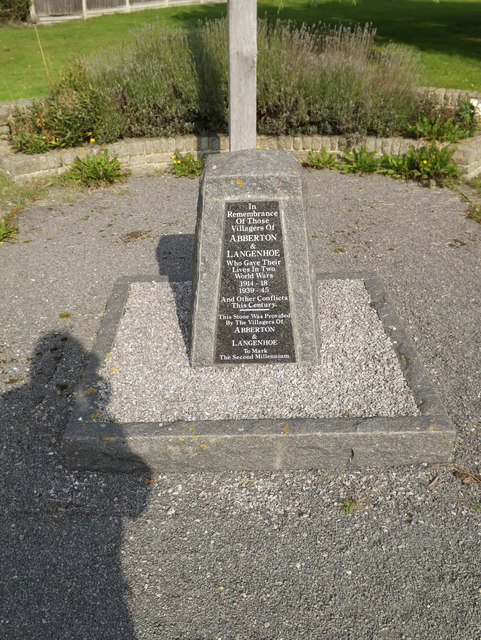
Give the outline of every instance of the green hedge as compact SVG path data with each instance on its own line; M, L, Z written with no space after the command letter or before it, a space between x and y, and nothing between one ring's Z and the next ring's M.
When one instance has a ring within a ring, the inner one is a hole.
M29 18L30 12L30 0L0 0L0 23L15 22L25 22Z

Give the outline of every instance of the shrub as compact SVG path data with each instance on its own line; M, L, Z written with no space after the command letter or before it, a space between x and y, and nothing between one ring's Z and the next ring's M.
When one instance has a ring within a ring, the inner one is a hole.
M87 154L84 159L75 158L71 168L64 176L67 179L78 181L87 186L94 186L103 183L112 183L123 178L123 173L121 170L119 161L117 157L109 159L107 148L105 150L94 155Z
M0 243L14 238L16 233L18 229L13 223L11 215L6 214L6 215L0 217Z
M25 153L38 153L54 148L74 147L90 141L97 129L111 133L99 136L99 142L111 142L118 138L119 131L115 130L115 119L107 97L93 83L85 60L77 59L63 70L58 84L53 87L51 97L44 101L34 101L32 105L26 109L15 109L11 123L11 143L15 150Z
M261 21L259 27L258 50L258 129L261 134L304 133L344 134L351 135L389 135L405 130L423 108L423 96L415 89L419 82L418 61L410 53L394 45L387 46L379 53L373 50L375 30L369 26L352 28L344 26L332 28L322 26L297 28L293 23L279 21L274 25Z
M335 169L339 167L339 165L334 154L329 152L323 145L318 153L312 150L309 151L307 162L305 164L310 167L320 169L328 168L331 169Z
M474 135L476 127L476 122L474 116L474 107L467 101L460 101L459 107L457 113L451 117L447 117L438 110L431 115L420 114L416 123L408 128L408 133L412 136L418 138L423 138L445 142L455 142L461 139Z
M91 60L89 66L92 85L102 87L102 92L110 102L110 112L115 114L121 137L152 136L167 136L194 132L199 102L199 83L189 42L189 31L169 28L159 23L147 25L135 33L128 44L103 53ZM102 143L103 137L97 124L95 137Z
M381 158L380 165L381 171L396 178L409 179L415 179L428 186L433 183L443 186L454 186L459 176L459 169L452 159L455 149L454 147L442 146L433 142L428 146L424 146L418 149L411 149L404 155L400 157L385 155Z
M46 127L44 114L47 108L47 104L39 101L33 101L32 105L25 109L15 108L10 121L10 142L15 151L22 152L28 154L37 153L41 153L48 150L52 144L48 142L53 138Z
M343 154L342 173L355 173L359 174L372 173L377 173L379 170L380 161L375 157L376 151L368 152L364 143L360 149L344 150Z
M368 152L364 143L360 149L344 150L342 160L338 163L332 154L328 153L324 147L318 154L310 150L307 165L319 169L327 167L340 169L344 173L356 173L360 175L368 173L379 173L396 178L417 180L426 186L433 184L452 187L457 182L459 175L458 165L451 160L456 148L440 145L433 142L428 146L424 146L418 149L411 149L405 154L401 156L383 155L380 159L375 157L376 151Z
M218 133L227 133L228 129L228 46L226 34L226 24L224 20L215 20L198 24L197 28L189 31L189 44L192 52L197 80L198 104L196 111L196 131L214 131Z
M48 100L16 114L12 126L12 143L17 150L34 153L52 148L82 144L93 137L100 143L110 142L118 138L138 136L169 136L188 133L227 132L227 25L225 19L197 24L197 28L173 29L159 23L148 25L133 34L129 42L101 53L89 60L77 60L66 68ZM416 89L418 82L418 61L409 53L391 44L379 52L373 50L374 29L369 26L329 28L321 25L297 28L293 23L279 21L273 24L260 20L258 30L257 116L259 134L335 133L348 135L351 139L368 134L389 135L404 131L415 122L424 107L422 95Z
M190 153L188 153L183 156L176 151L172 157L172 173L178 177L183 176L199 176L202 172L204 164L204 156L197 159Z
M30 0L0 0L0 23L11 22L26 22L30 14Z

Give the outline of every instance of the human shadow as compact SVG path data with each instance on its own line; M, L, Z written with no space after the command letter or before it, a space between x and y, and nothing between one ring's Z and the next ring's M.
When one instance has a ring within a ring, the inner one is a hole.
M163 235L159 240L156 252L156 256L159 268L159 275L167 277L174 299L177 318L187 353L190 354L191 334L191 304L186 304L185 297L174 284L180 282L191 282L193 275L194 253L194 242L195 236L191 234Z
M94 472L68 470L62 448L62 439L74 402L74 392L89 356L80 343L67 332L50 332L39 339L33 354L28 382L0 396L0 457L2 464L0 479L0 545L2 552L0 583L0 636L12 640L82 640L89 639L134 640L136 635L126 602L128 586L122 574L121 557L124 519L135 519L141 514L148 501L150 484L145 482L147 474L102 474ZM107 398L108 387L103 384Z

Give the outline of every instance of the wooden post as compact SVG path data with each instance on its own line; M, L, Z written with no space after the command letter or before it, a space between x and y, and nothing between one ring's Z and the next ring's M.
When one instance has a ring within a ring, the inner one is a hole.
M32 0L31 4L30 5L30 19L33 24L37 24L38 22L38 17L36 13L35 5L34 0Z
M256 69L257 47L257 0L228 0L228 30L229 52L229 139L230 151L237 151L256 148Z

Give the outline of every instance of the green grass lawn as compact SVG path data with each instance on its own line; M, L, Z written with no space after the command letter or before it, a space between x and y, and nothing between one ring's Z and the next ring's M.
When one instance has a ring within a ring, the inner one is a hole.
M353 24L370 22L377 30L376 44L381 45L391 41L405 45L419 52L425 71L425 85L481 91L481 0L442 0L438 3L428 0L357 0L356 5L349 0L258 0L258 16L274 20L279 18L311 23L317 22ZM226 4L214 4L153 10L105 16L85 20L76 20L50 25L39 25L38 31L53 81L59 69L71 58L81 54L87 55L107 46L127 39L131 30L146 23L161 20L172 25L180 25L206 18L218 18L226 14ZM2 26L0 30L0 101L46 95L48 91L47 79L34 28L30 26Z

